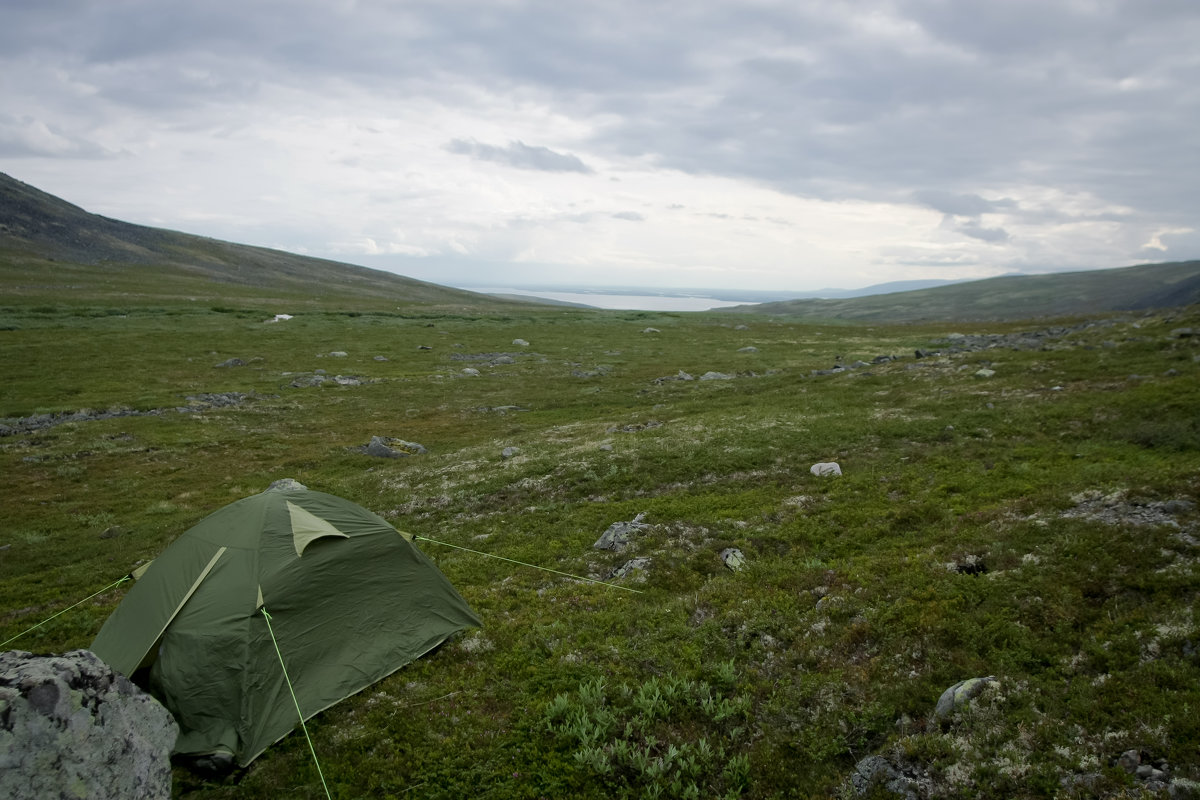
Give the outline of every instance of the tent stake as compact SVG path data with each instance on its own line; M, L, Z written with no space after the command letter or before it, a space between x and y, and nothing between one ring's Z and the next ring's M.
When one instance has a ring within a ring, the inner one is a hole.
M414 535L412 539L427 541L456 549L536 569L553 573L575 579L594 583L634 593L644 593L640 590L634 589L616 584L576 575L492 554L440 541L426 537Z
M264 605L262 611L268 631L273 643L288 687L300 720L300 723L307 741L313 759L316 766L327 798L332 799L326 782L302 713L291 682L277 641L270 622L271 618Z

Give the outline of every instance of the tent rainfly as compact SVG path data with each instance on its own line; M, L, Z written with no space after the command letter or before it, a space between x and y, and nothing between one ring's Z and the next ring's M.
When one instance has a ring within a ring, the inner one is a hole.
M281 655L305 720L421 657L456 632L482 623L450 583L410 540L377 515L343 498L310 490L293 480L282 480L263 493L232 503L190 528L136 575L138 580L100 630L90 649L116 670L139 680L172 712L181 727L174 753L233 759L243 767L292 730L299 720L280 662ZM263 611L267 611L280 651L277 655Z

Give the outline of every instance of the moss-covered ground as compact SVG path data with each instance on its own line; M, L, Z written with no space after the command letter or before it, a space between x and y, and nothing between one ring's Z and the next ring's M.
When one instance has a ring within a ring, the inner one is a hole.
M1200 325L1200 309L1120 316L1046 340L1043 348L950 353L946 335L1044 330L1053 323L838 327L715 314L549 311L450 317L392 313L307 313L269 324L273 311L188 305L157 308L0 307L0 415L9 426L37 414L120 409L160 413L75 421L0 436L0 639L7 639L126 574L204 516L283 477L354 500L415 535L600 580L634 556L651 559L648 568L614 580L635 594L423 542L422 546L486 623L312 720L309 730L333 798L828 797L844 793L856 762L876 752L915 766L935 797L1115 796L1142 786L1113 761L1132 748L1180 778L1200 779L1200 517L1194 504L1200 488L1200 339L1176 331ZM175 793L184 798L324 797L305 739L289 735L242 772L217 781L177 768ZM112 589L6 645L41 653L86 647L124 590ZM962 679L995 675L996 686L944 723L930 718L941 692ZM591 548L608 526L643 513L646 525L620 555ZM379 460L355 450L376 435L423 443L427 455ZM188 395L243 392L240 404L198 410ZM292 386L318 371L360 379L357 385ZM817 377L811 372L882 355L898 359ZM746 566L735 573L719 557L730 546L742 550ZM815 477L811 464L838 461L842 477ZM733 379L655 381L716 370Z

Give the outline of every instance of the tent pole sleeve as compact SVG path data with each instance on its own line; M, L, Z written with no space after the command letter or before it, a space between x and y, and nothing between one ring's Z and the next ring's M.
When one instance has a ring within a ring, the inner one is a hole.
M151 650L161 638L167 628L208 575L226 550L226 547L220 547L203 569L180 601L167 618L152 640ZM138 665L142 666L142 661L147 653L142 653L139 657Z

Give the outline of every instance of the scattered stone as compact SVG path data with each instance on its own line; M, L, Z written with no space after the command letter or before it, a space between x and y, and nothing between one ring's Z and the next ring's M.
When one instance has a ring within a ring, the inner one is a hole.
M282 478L271 483L268 488L268 491L305 491L309 487L292 478Z
M364 381L360 376L347 376L337 375L332 378L333 382L341 386L355 386L362 385Z
M606 550L620 552L628 546L631 535L649 526L641 521L645 518L645 511L636 515L633 520L627 522L621 521L613 523L593 545L593 549Z
M993 377L996 373L995 370L987 368L981 368L974 373L974 377L980 378L984 378L984 379Z
M734 379L735 375L732 375L714 371L709 371L700 376L699 380L703 381L718 380L729 380Z
M434 347L426 345L418 345L417 348L420 351L432 351Z
M759 352L757 347L753 346L744 346L746 347L739 348L736 352L745 353L755 353Z
M501 460L507 460L513 458L521 452L517 447L507 446L501 452Z
M737 548L726 548L720 552L720 557L727 568L733 571L740 571L745 565L745 559L743 553Z
M512 341L513 345L526 347L529 346L529 342L521 338L517 338Z
M532 352L513 352L511 353L476 353L472 354L462 353L452 353L449 357L451 361L487 362L491 365L508 364L513 364L517 358L537 358L540 354Z
M939 352L920 348L917 348L914 352L915 358L922 359L938 355Z
M246 365L246 361L240 358L234 357L215 365L215 368L221 368L240 367Z
M842 471L839 464L835 462L819 462L810 466L810 473L817 477L838 476L842 476Z
M377 355L373 357L373 361L380 362L387 362L390 360L385 356Z
M599 446L598 450L610 452L614 449L612 443L604 443Z
M394 458L409 457L408 453L399 451L392 448L388 445L384 437L372 436L370 441L362 451L367 455L382 458Z
M576 369L572 371L572 376L579 378L589 378L606 376L612 373L612 368L610 365L598 365L592 370L586 370Z
M923 795L918 781L905 775L885 757L873 754L862 759L856 764L855 769L850 778L850 786L855 796L862 797L873 796L880 789L905 800L915 800Z
M486 413L496 413L500 415L505 415L509 413L525 412L530 409L515 405L503 405L505 406L487 407L479 407L473 410Z
M648 327L640 331L645 334L656 334L661 332L658 328Z
M105 529L98 537L102 539L111 539L119 537L123 531L119 526L112 526Z
M276 314L273 319L266 320L265 323L272 323L289 320L293 318L293 315L285 314Z
M741 331L749 330L748 326L744 324L739 324L734 326L734 330Z
M1170 336L1174 338L1189 338L1195 335L1194 329L1189 327L1184 327L1182 328L1177 328L1170 331Z
M610 426L607 430L608 433L634 433L657 428L662 427L663 423L656 420L650 420L644 423L633 423L622 426Z
M1112 525L1129 524L1141 526L1162 525L1178 528L1180 524L1173 517L1189 513L1196 508L1191 500L1178 499L1165 501L1136 502L1128 500L1124 489L1105 494L1097 490L1090 490L1074 495L1071 499L1076 505L1061 514L1062 518L1077 518L1093 520Z
M975 576L988 573L988 569L982 557L974 554L969 554L961 559L949 562L945 565L948 570L955 573Z
M198 413L212 409L239 406L254 395L240 392L204 393L185 396L186 406L140 410L125 408L115 408L102 411L91 409L82 409L78 411L37 414L27 417L0 419L0 437L29 433L63 424L116 418L142 416L159 416L167 412L186 413Z
M74 650L59 656L36 656L18 650L0 653L0 771L0 797L79 798L109 800L170 798L172 779L170 756L179 728L169 712L151 697L87 650Z
M369 443L357 449L367 455L383 458L398 458L426 454L427 450L424 446L416 443L390 437L372 436Z
M478 376L481 374L479 370L471 367L467 367L462 370L461 374L465 376Z
M964 707L981 694L987 687L1000 685L993 675L981 678L974 678L958 682L944 691L937 702L934 712L935 717L940 720L948 720L955 711Z
M637 557L612 570L607 574L606 578L622 578L627 576L634 571L645 571L652 564L652 559L648 557Z
M878 364L887 363L896 360L897 356L889 355L882 354L878 355L872 359L872 364Z
M666 376L654 379L652 382L657 385L660 385L664 383L678 381L693 381L694 377L681 369L677 374L672 376Z
M327 379L324 375L313 374L313 375L300 376L295 378L290 382L289 386L293 388L308 388L323 385Z
M344 358L348 356L348 353L344 351L331 351L328 355L331 357L340 358Z

